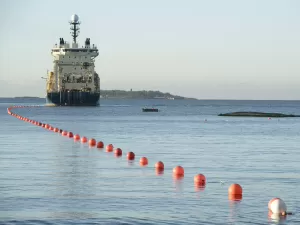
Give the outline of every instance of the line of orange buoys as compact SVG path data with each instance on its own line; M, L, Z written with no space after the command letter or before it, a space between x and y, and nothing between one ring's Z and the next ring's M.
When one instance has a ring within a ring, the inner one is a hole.
M63 130L44 123L27 118L12 112L11 110L17 108L41 107L37 105L33 106L14 106L7 108L7 113L12 116L16 117L18 119L57 133L61 133L61 135L70 138L74 139L74 141L81 141L81 143L88 143L89 146L94 147L101 149L104 148L104 143L101 141L97 142L94 138L89 139L83 135L81 138L79 134L72 135L73 133L69 131ZM274 215L279 217L293 214L288 212L287 213L287 208L283 200L279 198L274 198L270 200L268 206L269 212L273 218ZM242 187L238 184L232 184L228 189L228 199L236 201L241 201L242 199L243 191ZM205 175L201 174L194 175L194 185L201 190L205 189L206 183L206 179ZM182 179L184 176L184 168L181 166L176 166L173 170L173 177L176 179ZM114 151L114 147L111 143L106 146L106 152L114 152L116 157L121 157L123 153L121 149L117 147ZM163 162L159 161L155 164L156 175L164 174L163 173L165 167ZM148 166L148 158L142 157L140 160L140 166ZM132 152L127 152L127 160L131 161L135 159L135 154Z

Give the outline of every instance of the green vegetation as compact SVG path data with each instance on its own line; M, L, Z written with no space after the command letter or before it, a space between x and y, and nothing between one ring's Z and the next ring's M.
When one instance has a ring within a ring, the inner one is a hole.
M233 112L231 113L220 114L217 116L233 116L250 117L299 117L299 115L286 114L280 113L271 113L255 112Z
M180 96L169 94L171 93L165 93L158 91L148 91L144 90L140 91L135 91L129 90L131 91L119 90L100 90L101 99L102 98L107 98L126 99L172 99L170 100L177 99L190 99L197 100L194 98L188 98ZM23 96L21 97L15 97L15 99L37 99L40 97Z
M163 93L159 91L148 91L144 90L140 91L135 91L129 90L131 91L119 90L100 90L101 98L116 98L135 99L193 99L191 98L186 98L181 96L173 95L169 93Z

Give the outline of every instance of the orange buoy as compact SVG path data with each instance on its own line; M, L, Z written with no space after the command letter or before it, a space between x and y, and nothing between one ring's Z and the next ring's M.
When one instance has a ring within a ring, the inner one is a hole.
M194 181L195 185L204 186L205 186L206 182L206 177L202 174L198 174L194 176Z
M176 175L183 176L184 175L184 171L183 167L179 166L176 166L173 170L173 174Z
M184 174L173 174L173 179L176 180L182 180L184 176Z
M132 152L128 152L127 155L127 159L130 160L134 160L135 156L136 155Z
M89 140L89 146L95 146L96 144L96 140L92 138L92 139Z
M101 141L100 140L97 144L97 148L103 148L104 147L104 143Z
M145 166L148 165L148 159L146 157L142 157L140 160L140 164L141 166Z
M115 149L114 154L117 156L121 156L122 154L122 150L120 148L116 148L118 149Z
M233 184L229 187L228 191L229 197L230 195L237 196L242 196L242 187L238 184Z
M112 152L113 150L113 146L114 145L110 144L106 146L106 151L108 152Z
M58 128L54 128L54 132L58 132L60 130Z
M73 136L75 137L73 137L75 141L76 141L80 140L80 136L77 134L75 135Z
M73 133L72 132L68 132L67 135L69 138L73 138Z
M82 143L86 143L87 142L87 138L86 137L82 137L81 140Z
M62 134L62 136L67 136L68 132L67 131L63 131Z
M51 126L48 124L46 124L45 127L47 129Z
M164 170L164 163L160 161L158 161L155 165L156 170Z
M228 198L229 200L234 201L241 201L242 199L242 195L229 195Z

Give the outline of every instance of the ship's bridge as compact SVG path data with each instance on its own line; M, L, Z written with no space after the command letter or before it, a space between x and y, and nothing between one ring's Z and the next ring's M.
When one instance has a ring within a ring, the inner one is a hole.
M78 44L77 43L73 43L71 49L69 43L64 43L59 45L56 44L53 49L52 47L51 53L53 56L60 55L86 55L94 58L98 56L98 50L97 46L93 44L92 46L87 45L80 48L78 48Z
M82 46L77 43L76 39L79 33L79 28L78 26L80 23L77 15L71 17L72 18L70 23L71 27L71 32L73 39L73 41L71 45L62 38L59 39L59 43L54 46L51 50L51 53L53 57L53 71L49 77L49 90L54 91L70 91L68 90L77 91L88 90L92 92L100 92L100 82L98 74L95 71L95 58L99 55L98 50L96 45L90 43L90 38L87 38Z

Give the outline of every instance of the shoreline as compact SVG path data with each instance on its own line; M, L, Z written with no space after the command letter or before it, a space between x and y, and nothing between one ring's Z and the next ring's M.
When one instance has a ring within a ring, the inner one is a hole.
M286 114L280 113L276 113L258 112L230 112L232 113L228 113L218 114L218 116L224 116L247 117L271 117L275 118L290 117L300 117L300 115Z

